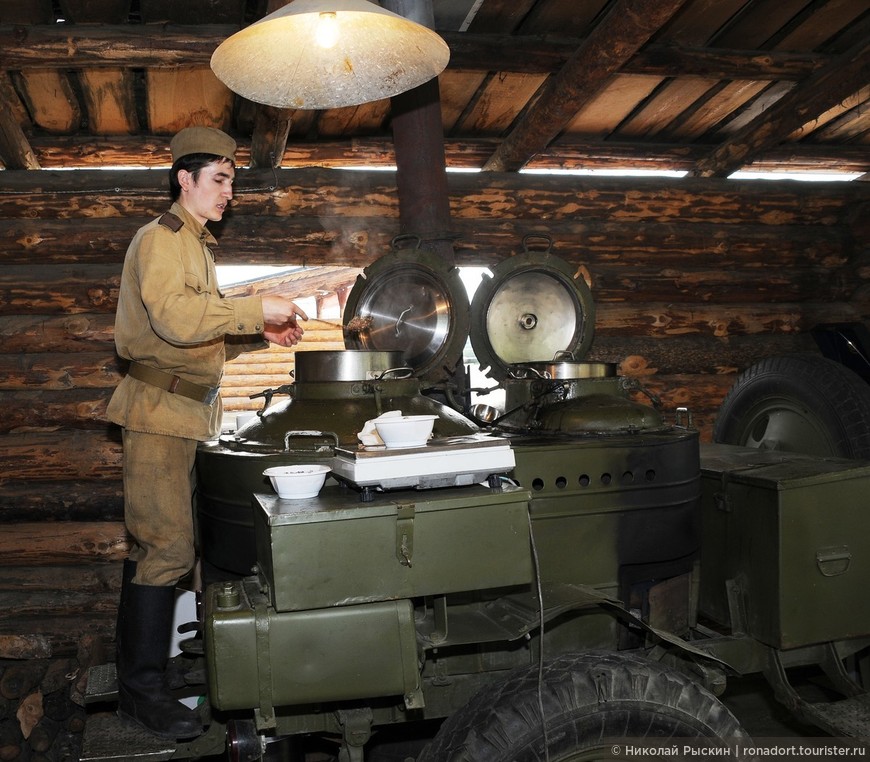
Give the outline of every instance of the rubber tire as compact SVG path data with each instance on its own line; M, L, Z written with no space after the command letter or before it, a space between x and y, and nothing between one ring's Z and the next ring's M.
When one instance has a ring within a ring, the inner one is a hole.
M796 452L825 457L838 457L854 459L870 459L870 386L854 372L837 362L817 355L790 355L764 359L741 373L721 405L713 432L714 442L768 449Z
M750 739L734 716L714 695L688 677L635 654L601 651L592 651L562 656L545 664L540 696L547 722L549 762L624 758L613 750L614 739L658 738L673 746L675 738L692 738L695 746L724 747L738 742L751 747ZM447 719L416 762L538 762L544 758L544 738L539 709L538 668L534 665L482 689L465 707Z

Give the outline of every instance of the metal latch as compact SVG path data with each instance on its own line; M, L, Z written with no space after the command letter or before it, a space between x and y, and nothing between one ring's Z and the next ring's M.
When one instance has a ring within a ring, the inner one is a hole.
M396 554L399 561L403 566L411 567L413 554L415 503L397 505L396 542Z
M817 566L822 574L827 577L839 576L847 571L850 566L852 555L847 545L835 547L823 548L816 551L816 558Z

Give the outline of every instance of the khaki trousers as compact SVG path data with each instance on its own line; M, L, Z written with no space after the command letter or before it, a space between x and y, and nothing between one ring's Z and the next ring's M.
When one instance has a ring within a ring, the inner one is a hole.
M138 564L133 582L140 585L173 586L193 568L195 561L193 507L192 500L195 481L194 470L197 441L178 437L123 430L123 473L126 527L134 542L129 558Z

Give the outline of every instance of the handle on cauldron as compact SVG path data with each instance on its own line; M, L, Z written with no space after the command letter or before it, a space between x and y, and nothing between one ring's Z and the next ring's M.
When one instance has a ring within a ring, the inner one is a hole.
M520 380L525 380L531 377L543 380L552 380L549 374L530 367L519 365L521 366L509 368L508 373L509 377Z
M398 249L401 243L405 241L413 241L414 243L413 249L419 249L421 246L422 240L420 236L415 234L409 234L400 234L394 237L391 241L391 245L393 249Z
M388 374L393 374L404 373L404 375L399 378L410 378L413 374L413 368L406 366L387 369L380 373L374 380L379 381L385 379Z
M276 394L285 394L292 395L293 391L293 384L286 384L273 389L269 388L261 392L249 395L249 399L255 399L260 397L264 397L264 403L262 408L256 412L258 417L262 418L265 411L271 403L272 397Z
M545 242L546 246L542 249L545 254L549 252L552 246L552 239L549 235L541 233L528 233L523 237L522 242L524 253L528 253L532 250L529 245L529 242L533 240L538 239Z
M290 447L290 438L298 438L312 437L332 438L336 449L339 445L339 440L337 434L333 432L327 432L315 430L291 430L285 433L284 440L284 451L289 451Z

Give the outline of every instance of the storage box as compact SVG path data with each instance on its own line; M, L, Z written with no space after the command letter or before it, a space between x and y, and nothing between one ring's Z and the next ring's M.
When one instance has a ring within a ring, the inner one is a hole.
M870 532L867 525L870 494L870 463L721 445L704 445L701 452L702 484L702 542L700 580L700 612L714 621L739 630L742 626L746 634L768 645L782 649L870 634L870 606L864 605L870 581Z
M528 510L529 492L513 487L494 489L473 485L468 487L376 493L372 502L361 502L358 493L345 487L325 487L317 498L287 502L274 495L254 495L255 527L259 573L276 611L309 609L528 584L532 581Z

